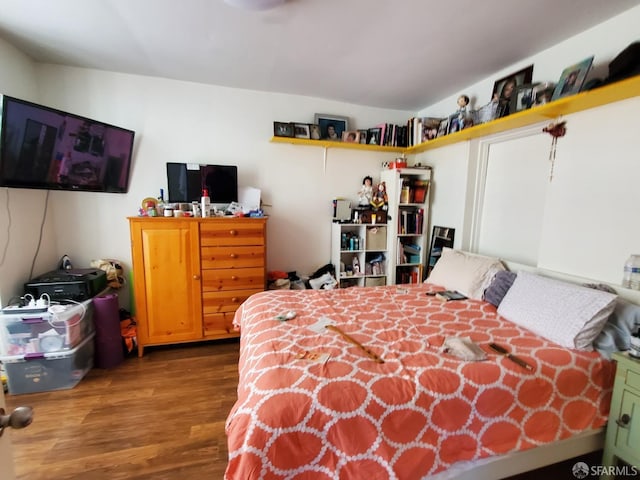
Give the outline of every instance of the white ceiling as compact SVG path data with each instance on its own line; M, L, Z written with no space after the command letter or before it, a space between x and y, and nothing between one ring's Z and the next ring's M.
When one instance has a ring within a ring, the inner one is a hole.
M38 61L257 90L305 95L369 106L416 111L450 95L504 68L639 4L639 0L287 0L285 4L269 11L248 11L231 7L222 0L0 0L0 36Z

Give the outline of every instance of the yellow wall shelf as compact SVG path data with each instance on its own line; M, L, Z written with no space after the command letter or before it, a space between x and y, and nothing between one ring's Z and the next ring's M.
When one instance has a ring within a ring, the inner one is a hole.
M407 148L401 147L378 146L374 145L281 137L272 137L272 142L314 146L329 148L353 149L386 152L395 152L410 155L456 143L531 125L545 121L549 121L562 116L634 97L640 96L640 75L592 90L559 99L552 102L515 113L508 116L475 126Z
M318 147L329 148L352 149L363 150L400 153L408 150L404 147L381 146L366 144L342 142L323 140L302 139L290 137L279 137L275 136L270 140L275 143L285 143Z

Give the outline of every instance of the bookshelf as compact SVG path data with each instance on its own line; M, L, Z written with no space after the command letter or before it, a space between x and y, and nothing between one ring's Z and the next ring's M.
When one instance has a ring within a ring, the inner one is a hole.
M386 285L388 273L388 245L387 224L376 224L342 223L332 222L331 261L335 268L335 277L338 281L340 289L352 286L371 286Z
M431 169L414 168L386 169L381 174L381 181L385 181L388 197L388 232L389 258L389 283L393 284L412 283L419 283L424 279L425 270L428 223L429 196L431 177Z

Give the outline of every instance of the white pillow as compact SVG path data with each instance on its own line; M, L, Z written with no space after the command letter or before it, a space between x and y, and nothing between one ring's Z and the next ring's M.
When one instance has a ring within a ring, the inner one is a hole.
M451 290L456 290L470 298L481 299L485 290L489 285L497 272L506 269L499 259L465 252L444 247L440 258L435 265L426 281L428 283L439 285Z
M614 308L617 295L525 272L518 272L516 279L498 307L498 313L507 319L555 343L568 348L583 350L593 350L592 342L597 337Z

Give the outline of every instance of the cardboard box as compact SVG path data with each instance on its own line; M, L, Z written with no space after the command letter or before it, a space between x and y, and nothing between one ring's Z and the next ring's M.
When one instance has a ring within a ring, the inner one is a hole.
M383 251L387 249L387 226L380 226L378 227L368 227L366 230L366 250L370 251L377 250Z
M367 286L382 286L386 285L386 277L366 277L365 280L364 285Z

